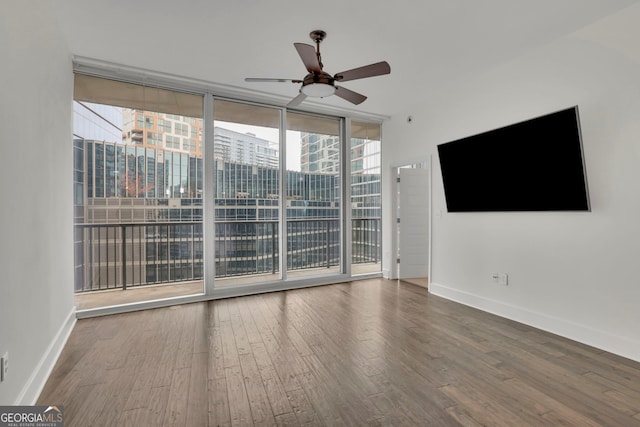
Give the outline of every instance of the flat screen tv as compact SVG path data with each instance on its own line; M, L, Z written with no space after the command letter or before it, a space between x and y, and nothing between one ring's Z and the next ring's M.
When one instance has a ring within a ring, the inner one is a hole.
M589 211L590 207L582 147L578 106L567 109L504 127L439 145L438 151L448 212L563 211Z

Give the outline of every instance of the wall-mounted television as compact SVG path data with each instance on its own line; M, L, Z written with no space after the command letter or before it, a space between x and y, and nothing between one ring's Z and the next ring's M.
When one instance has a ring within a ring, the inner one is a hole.
M497 129L438 145L438 151L448 212L563 211L589 211L590 207L581 137L578 106Z

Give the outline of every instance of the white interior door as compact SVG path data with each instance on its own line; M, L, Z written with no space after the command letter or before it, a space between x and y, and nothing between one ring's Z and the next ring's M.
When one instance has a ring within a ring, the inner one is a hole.
M399 234L398 255L400 260L399 267L399 279L420 278L426 278L428 273L428 196L428 169L412 168L399 168L399 175L400 179L399 186Z

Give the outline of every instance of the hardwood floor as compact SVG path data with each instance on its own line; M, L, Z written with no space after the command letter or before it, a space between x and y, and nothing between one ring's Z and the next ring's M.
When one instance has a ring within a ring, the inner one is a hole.
M299 426L303 425L488 426L640 426L640 364L617 356L427 294L426 289L401 282L376 279L179 306L79 320L37 403L43 405L64 404L66 426Z

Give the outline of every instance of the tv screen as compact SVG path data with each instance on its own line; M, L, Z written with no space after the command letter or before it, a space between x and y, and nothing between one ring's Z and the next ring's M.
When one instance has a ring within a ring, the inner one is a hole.
M438 151L448 212L558 211L590 211L581 139L578 110L576 106L571 108L504 127L439 145Z

